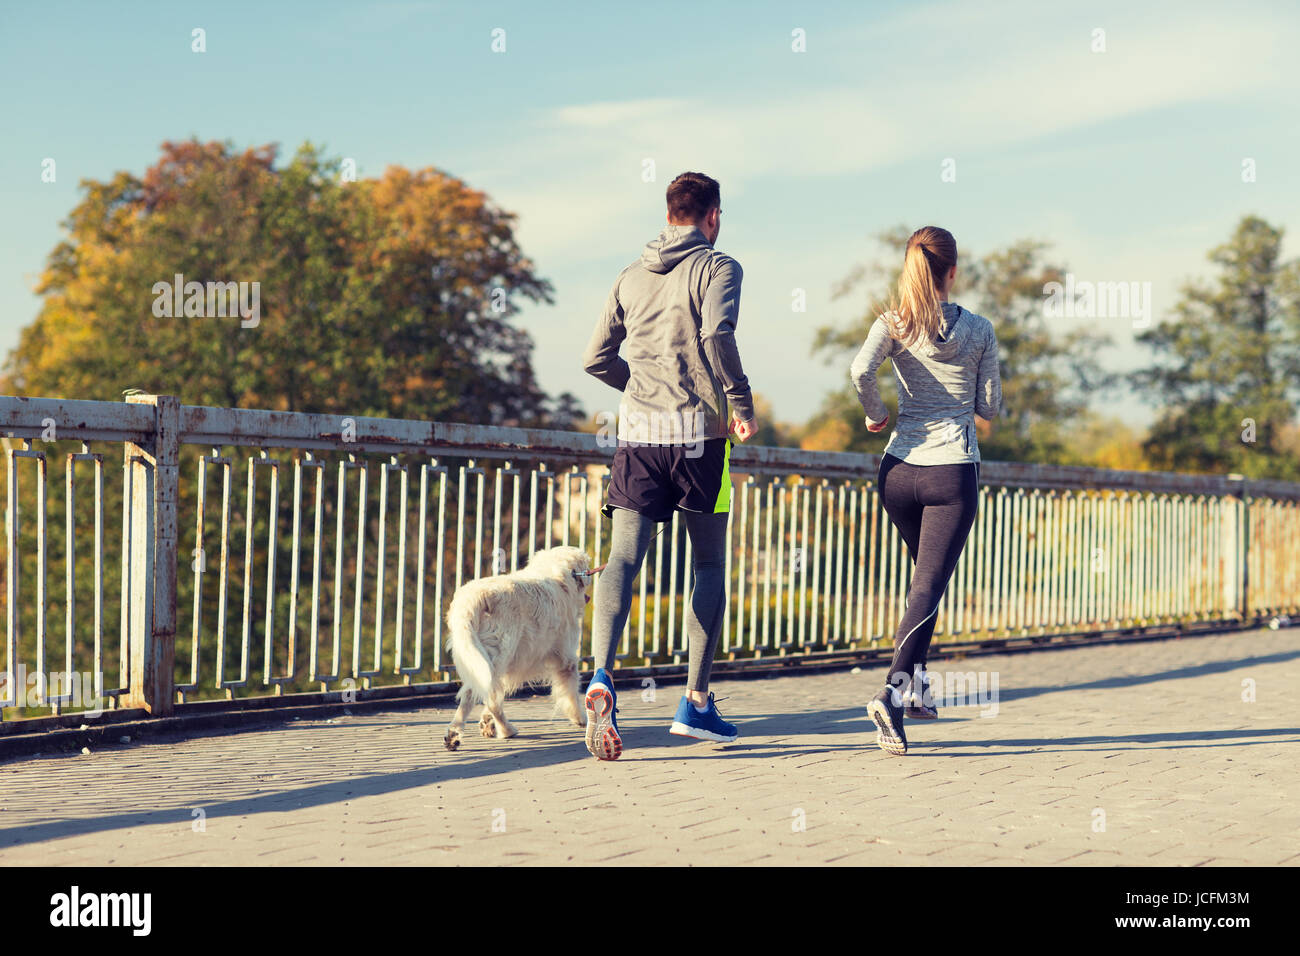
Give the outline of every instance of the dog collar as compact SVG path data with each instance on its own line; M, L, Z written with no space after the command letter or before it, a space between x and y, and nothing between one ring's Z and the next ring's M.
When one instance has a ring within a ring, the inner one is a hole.
M587 571L570 571L576 581L581 584L585 578L591 577L604 570L607 565L603 564Z

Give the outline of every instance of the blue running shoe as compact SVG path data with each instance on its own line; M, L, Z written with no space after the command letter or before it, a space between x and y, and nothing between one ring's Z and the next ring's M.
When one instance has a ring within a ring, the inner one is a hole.
M701 740L719 742L731 742L737 739L738 733L736 726L723 720L717 710L714 699L714 695L710 692L707 712L700 713L689 699L683 695L669 733Z
M590 754L602 760L616 760L622 753L622 743L617 726L616 694L613 680L603 668L597 668L586 690L585 704L587 713L586 744Z

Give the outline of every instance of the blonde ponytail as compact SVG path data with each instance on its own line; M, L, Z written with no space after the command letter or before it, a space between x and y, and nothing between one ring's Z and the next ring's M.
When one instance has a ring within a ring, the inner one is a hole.
M940 285L957 260L956 242L950 232L938 227L926 226L913 233L907 243L903 269L887 321L893 337L909 348L920 342L932 342L936 339L942 314L941 308Z

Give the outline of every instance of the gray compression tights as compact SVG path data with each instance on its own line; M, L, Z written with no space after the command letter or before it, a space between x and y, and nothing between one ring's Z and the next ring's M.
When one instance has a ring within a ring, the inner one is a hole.
M727 513L704 514L682 511L691 544L695 576L695 583L685 620L689 646L688 690L707 692L711 666L721 630L725 607L724 571ZM616 507L613 511L610 555L605 569L599 574L595 592L593 618L593 650L596 665L612 672L617 644L629 616L635 580L657 528L655 521L629 510Z

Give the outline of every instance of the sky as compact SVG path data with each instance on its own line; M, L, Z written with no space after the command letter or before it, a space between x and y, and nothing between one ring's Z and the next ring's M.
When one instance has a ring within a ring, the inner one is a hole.
M140 173L157 160L163 140L230 140L238 148L278 142L284 162L307 140L356 163L359 176L378 176L389 164L448 171L518 216L516 238L555 292L553 305L525 305L518 321L535 340L534 366L545 391L575 393L589 414L616 408L618 395L582 371L580 357L615 276L663 226L666 185L682 170L704 171L722 182L721 248L745 269L737 339L749 379L782 422L804 422L847 379L851 352L826 361L810 352L815 329L864 314L867 289L836 299L832 290L857 264L886 261L875 235L894 226L941 225L955 234L961 255L978 255L1023 238L1038 239L1080 281L1149 283L1155 319L1172 309L1184 281L1214 275L1205 253L1228 238L1241 216L1254 213L1287 230L1286 256L1300 255L1299 6L1293 3L767 2L626 4L447 2L0 2L0 350L10 350L41 304L32 290L86 179L107 180L120 169ZM1062 331L1081 321L1113 336L1102 364L1121 372L1147 363L1130 318L1052 318ZM1095 409L1141 428L1155 412L1119 387L1096 397ZM206 52L191 50L194 29L205 31ZM42 162L56 162L56 181L42 182ZM795 289L806 297L806 311L794 310Z

